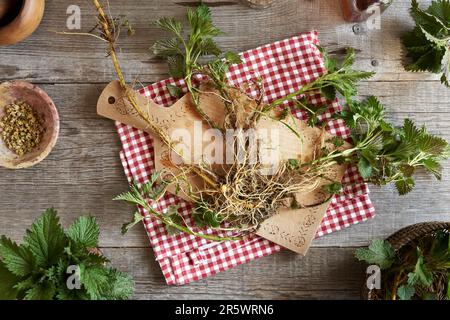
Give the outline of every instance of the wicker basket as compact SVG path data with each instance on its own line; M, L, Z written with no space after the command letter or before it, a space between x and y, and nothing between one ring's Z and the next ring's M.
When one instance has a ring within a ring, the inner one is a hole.
M386 239L392 246L394 250L399 251L399 250L413 241L417 240L438 231L445 230L450 230L450 222L427 222L416 224L403 228ZM366 285L367 278L366 277L363 286L362 294L364 299L373 300L377 300L376 290L369 290Z

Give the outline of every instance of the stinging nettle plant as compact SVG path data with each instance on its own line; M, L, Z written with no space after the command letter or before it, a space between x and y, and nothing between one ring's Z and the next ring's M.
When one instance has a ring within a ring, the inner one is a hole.
M450 300L450 242L448 230L442 230L413 241L402 248L397 252L388 241L378 240L374 240L368 248L361 248L355 251L356 258L369 264L375 264L379 266L381 270L381 288L372 292L372 298L387 300Z
M22 244L18 244L5 236L0 238L0 299L35 300L122 300L131 298L134 290L134 282L128 275L108 266L109 260L97 250L100 231L95 218L88 216L80 216L65 232L60 223L55 209L47 209L32 225L26 233ZM79 281L80 286L77 288L75 281ZM74 274L73 282L68 278ZM75 286L70 287L69 282Z

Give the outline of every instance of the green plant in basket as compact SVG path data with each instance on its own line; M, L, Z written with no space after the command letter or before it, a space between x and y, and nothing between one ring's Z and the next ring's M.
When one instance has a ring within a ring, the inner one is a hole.
M132 279L127 275L107 265L110 261L97 249L100 231L95 218L88 216L80 216L65 232L60 223L55 209L47 209L32 225L26 233L22 244L18 244L5 236L0 238L0 299L37 300L118 300L129 299L133 292L134 284Z
M375 299L398 300L450 300L450 245L449 232L445 230L433 233L414 241L403 247L397 253L393 248L389 242L381 240L374 240L368 248L362 249L358 249L355 254L356 258L369 264L375 264L380 267L382 279L381 284L381 289L374 292Z

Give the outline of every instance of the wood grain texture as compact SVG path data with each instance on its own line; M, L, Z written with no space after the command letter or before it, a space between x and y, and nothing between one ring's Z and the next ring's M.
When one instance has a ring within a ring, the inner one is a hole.
M405 197L399 197L392 187L371 188L373 201L378 213L375 219L314 241L313 248L305 258L284 252L252 262L203 281L182 287L167 287L152 254L143 228L138 227L125 237L120 236L120 226L130 218L133 208L110 200L128 187L118 155L120 144L113 123L97 116L95 108L98 97L107 83L115 78L102 44L91 38L52 35L51 30L64 30L68 1L48 1L44 20L39 30L24 42L0 49L0 80L24 79L40 85L53 99L61 116L61 132L59 142L50 157L34 168L18 171L10 171L0 168L0 232L18 240L41 211L50 206L59 209L63 223L67 225L80 214L91 213L98 219L102 229L101 245L117 266L135 276L137 283L136 299L155 298L249 298L358 298L362 274L361 266L352 258L353 247L366 245L371 239L385 237L401 227L421 221L450 220L450 206L447 196L450 192L450 163L445 163L443 182L436 182L426 174L419 175L416 191ZM236 0L220 1L207 1L212 7L214 19L228 34L220 38L221 47L230 50L243 50L316 28L323 44L330 50L342 55L342 48L351 45L358 49L358 67L379 72L376 78L361 85L360 96L377 95L389 107L389 117L397 123L408 117L427 125L431 131L450 140L450 91L442 86L434 75L408 73L402 69L402 48L398 37L413 24L408 16L409 0L397 0L382 18L382 30L366 30L364 25L357 27L343 22L337 0L278 0L267 10L251 10ZM167 69L164 63L150 54L147 48L164 34L150 26L148 22L164 15L183 16L187 6L195 5L196 1L134 0L130 1L111 1L114 11L128 15L137 30L136 37L122 41L122 61L129 80L140 79L144 84L167 77ZM83 30L91 28L94 16L88 2L81 2Z
M364 266L353 258L354 248L314 248L307 257L301 257L291 252L284 251L223 272L209 278L185 286L171 287L166 286L161 276L161 272L149 249L143 248L108 248L103 251L121 271L129 272L133 276L136 283L135 299L223 299L227 300L246 299L359 299L362 286L364 282Z
M346 23L342 17L339 1L321 0L278 0L267 10L255 10L241 4L239 0L220 1L212 0L205 3L212 5L213 18L215 22L226 34L220 37L219 42L224 49L242 51L314 29L319 31L322 45L337 53L342 53L342 48L353 45L359 53L357 67L379 72L375 80L395 81L400 80L419 80L428 81L437 80L436 76L425 74L415 74L404 71L402 67L402 49L399 36L413 25L408 13L410 0L398 0L382 17L380 30L369 30L365 23L358 25ZM25 41L17 45L4 48L0 51L0 79L14 79L19 78L36 82L97 83L108 82L115 77L109 60L105 58L105 49L102 43L90 37L56 35L54 31L66 31L68 1L48 1L44 20L36 33ZM135 0L119 2L112 1L112 12L128 16L136 30L136 36L121 39L122 61L129 81L136 78L145 83L157 81L167 76L166 64L152 55L148 48L158 39L163 37L165 33L150 24L153 20L166 15L184 18L186 7L198 3L197 1L159 0ZM79 1L82 12L82 31L88 31L94 26L95 16L90 1ZM426 5L427 1L421 1Z

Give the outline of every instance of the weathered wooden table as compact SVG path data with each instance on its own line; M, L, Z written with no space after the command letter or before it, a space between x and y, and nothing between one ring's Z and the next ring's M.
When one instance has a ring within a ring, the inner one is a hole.
M372 198L378 214L375 219L317 240L306 258L286 251L241 266L208 279L182 287L167 287L154 257L143 228L138 227L125 237L120 236L120 226L131 217L132 207L110 200L128 187L118 155L120 145L113 123L96 115L96 101L103 87L115 77L102 43L87 37L65 37L51 32L65 30L68 5L79 4L82 10L82 29L89 30L94 24L94 11L89 1L68 1L48 1L43 24L32 37L17 45L0 48L0 80L24 79L39 85L53 98L61 117L61 135L55 150L44 162L31 169L16 171L0 170L0 232L18 241L32 222L45 208L53 206L59 210L64 224L68 224L80 214L90 213L96 216L102 228L101 247L116 266L134 276L136 283L136 299L166 298L281 299L307 298L356 299L360 297L361 282L364 274L363 266L353 259L354 247L366 245L370 239L384 237L404 226L422 221L450 219L448 162L442 183L426 175L419 176L417 189L409 195L400 198L392 187L372 188ZM450 90L441 85L435 75L406 73L402 67L403 52L399 36L413 25L408 13L409 0L397 0L381 19L381 30L367 30L365 25L347 24L342 19L338 0L277 0L271 8L260 11L247 8L235 0L215 1L206 1L212 7L214 20L227 34L219 39L223 49L241 51L313 29L319 30L321 43L329 50L341 55L343 47L352 46L359 50L357 66L361 69L377 71L377 77L360 85L361 96L376 95L389 107L389 117L399 123L404 117L411 117L419 123L426 123L430 130L450 140ZM162 15L183 16L187 6L195 5L195 1L159 0L134 0L130 1L111 1L113 12L129 16L137 31L136 35L121 42L123 65L130 82L136 78L145 84L168 77L166 64L151 55L148 49L155 40L164 35L149 23Z

